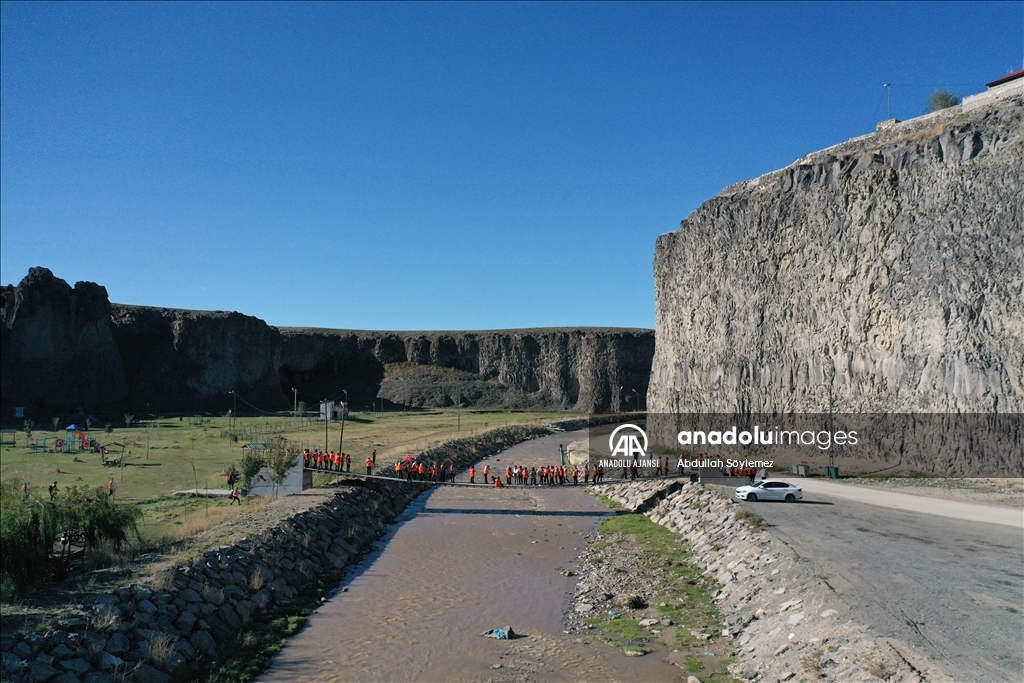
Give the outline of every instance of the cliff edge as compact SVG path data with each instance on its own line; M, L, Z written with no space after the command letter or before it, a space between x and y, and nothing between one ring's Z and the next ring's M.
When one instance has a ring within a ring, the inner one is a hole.
M1024 189L1024 101L1018 94L966 111L959 106L891 127L810 155L781 170L728 188L683 220L678 230L657 239L654 267L656 286L656 345L649 396L651 413L891 413L895 412L1018 413L1024 410L1024 243L1021 194Z

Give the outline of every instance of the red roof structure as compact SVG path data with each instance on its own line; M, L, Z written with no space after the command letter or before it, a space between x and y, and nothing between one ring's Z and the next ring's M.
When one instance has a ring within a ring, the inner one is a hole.
M1024 69L1021 69L987 84L987 88L991 88L1012 81L1019 78L1024 77Z

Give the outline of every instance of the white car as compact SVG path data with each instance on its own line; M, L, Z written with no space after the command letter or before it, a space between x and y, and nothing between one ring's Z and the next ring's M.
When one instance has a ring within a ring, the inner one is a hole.
M783 481L775 480L765 480L749 485L738 487L735 494L738 499L753 502L760 500L781 500L787 502L793 502L802 498L802 489Z

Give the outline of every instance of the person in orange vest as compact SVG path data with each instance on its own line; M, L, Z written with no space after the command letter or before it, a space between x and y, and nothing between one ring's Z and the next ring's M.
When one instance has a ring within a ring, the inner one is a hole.
M507 466L505 471L506 473L506 485L510 485L511 483L512 474L512 470L510 466Z
M367 476L372 474L373 460L368 456L365 462L366 472Z
M425 462L420 462L418 468L419 479L422 481L426 481L427 468Z
M115 478L111 477L107 484L108 492L108 498L113 497L115 488L114 479Z
M402 460L397 460L394 467L395 472L395 476L400 479L403 479L403 471Z
M489 465L485 465L483 469L484 482L485 484L489 483L488 481L488 477L490 473L490 469Z
M578 484L578 480L580 472L578 466L579 465L575 466L572 474L573 478L573 486L576 486Z
M501 482L500 476L495 476L493 480L493 483L495 488L499 488L503 486Z
M590 472L589 463L585 463L584 470L584 483L588 485L590 478Z
M475 483L475 478L476 470L474 465L471 465L469 469L469 479L471 484Z

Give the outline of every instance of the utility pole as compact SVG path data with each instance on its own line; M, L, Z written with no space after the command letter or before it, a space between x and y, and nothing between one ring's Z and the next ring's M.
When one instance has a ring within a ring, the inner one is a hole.
M235 431L237 408L237 394L235 390L233 390L229 393L231 393L233 397L233 407L231 415L231 430L233 434Z
M326 453L328 450L328 435L329 423L330 415L329 415L327 398L325 397L323 400L323 412L325 420L325 445L324 452Z
M617 401L616 412L622 413L622 392L624 388L623 386L620 386L618 390L616 398Z
M341 453L343 449L343 442L345 422L347 410L348 400L347 390L342 390L345 395L345 401L342 408L342 416L341 433L339 443L339 453Z
M887 109L888 113L887 119L892 119L891 95L893 84L889 83L883 85L887 92L887 101L888 105Z
M292 388L293 394L293 417L297 417L297 390L294 388Z

